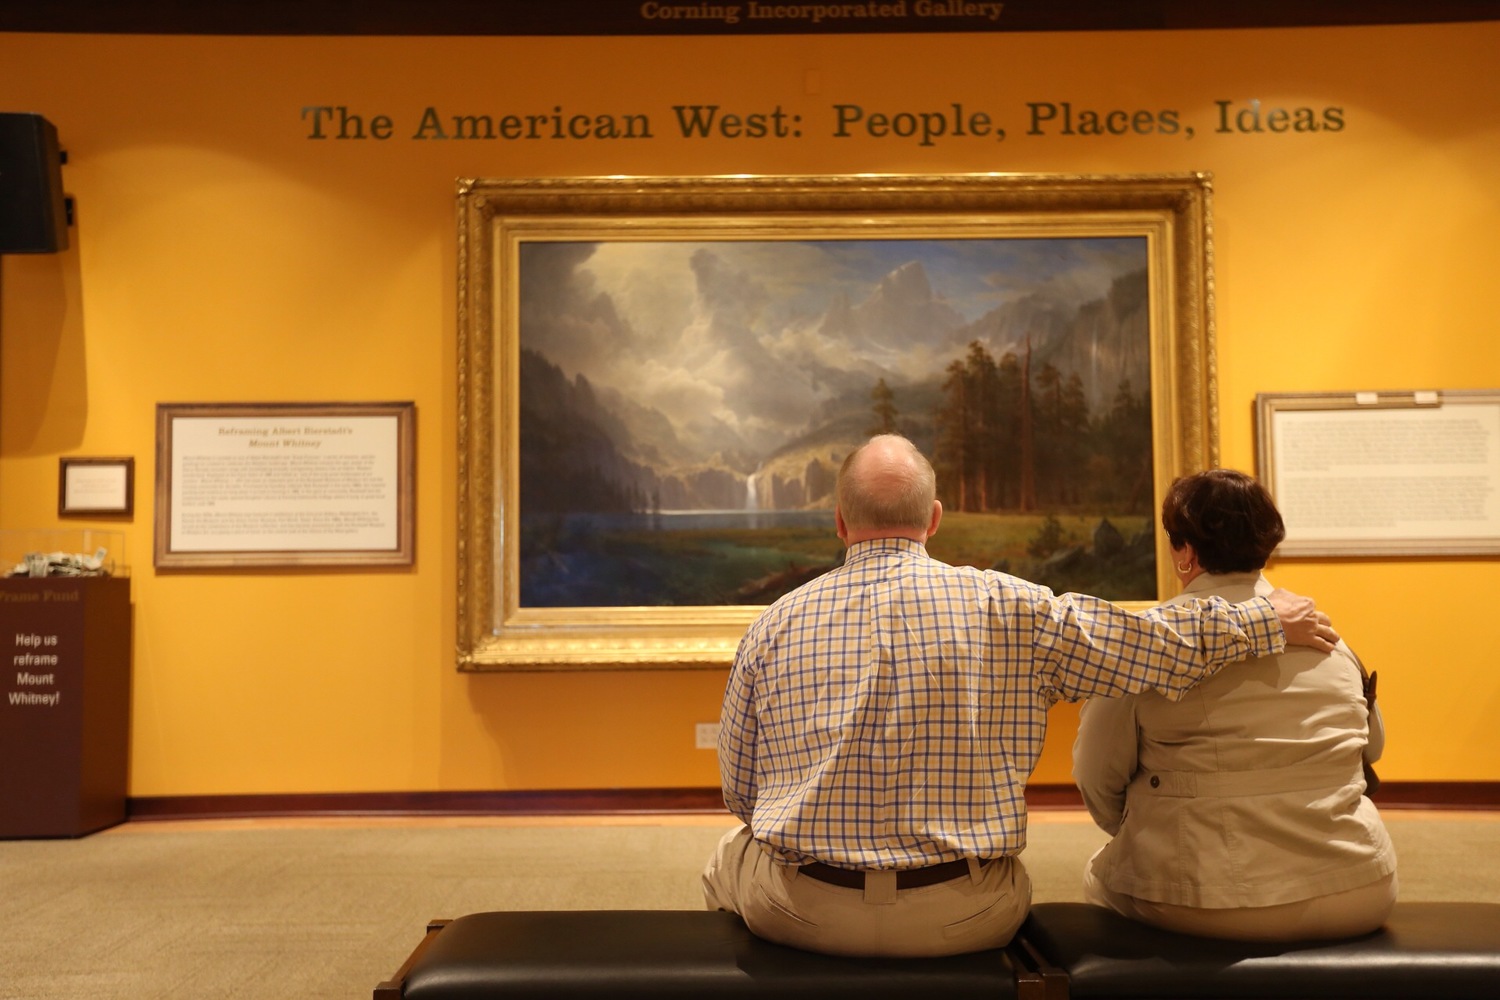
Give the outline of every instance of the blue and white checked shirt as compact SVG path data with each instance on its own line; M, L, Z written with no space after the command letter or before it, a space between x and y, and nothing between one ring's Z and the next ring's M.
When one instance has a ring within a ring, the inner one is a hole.
M1005 574L943 564L912 539L879 539L851 545L843 565L773 603L749 628L738 650L726 689L718 748L725 803L781 861L871 869L920 867L964 857L989 858L1020 853L1026 842L1024 787L1043 745L1048 707L1059 700L1157 690L1173 699L1226 662L1282 651L1286 638L1264 598L1236 606L1223 601L1156 607L1139 615L1090 597L1062 594Z

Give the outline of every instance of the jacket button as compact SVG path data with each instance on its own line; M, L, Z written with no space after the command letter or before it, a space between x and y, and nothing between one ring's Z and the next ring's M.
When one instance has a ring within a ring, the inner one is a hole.
M1159 788L1160 784L1160 780L1159 776L1153 775L1150 780L1151 787L1155 788Z

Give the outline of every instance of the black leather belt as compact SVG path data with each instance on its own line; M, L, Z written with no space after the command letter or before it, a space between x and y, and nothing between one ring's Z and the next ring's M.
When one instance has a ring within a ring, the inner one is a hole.
M898 890L932 885L953 880L969 873L969 864L965 858L920 868L896 870L896 886ZM811 862L800 867L800 874L815 880L840 887L859 889L864 889L866 871L835 867L821 862Z

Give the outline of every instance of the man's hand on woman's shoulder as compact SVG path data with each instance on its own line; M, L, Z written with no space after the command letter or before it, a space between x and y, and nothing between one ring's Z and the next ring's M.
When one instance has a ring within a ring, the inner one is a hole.
M1302 645L1324 652L1332 651L1341 636L1331 627L1329 615L1317 610L1313 599L1277 587L1267 596L1280 621L1289 645Z

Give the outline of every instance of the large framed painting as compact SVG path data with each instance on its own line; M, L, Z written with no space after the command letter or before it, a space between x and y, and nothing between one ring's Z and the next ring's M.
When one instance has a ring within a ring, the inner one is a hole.
M1169 594L1172 580L1154 514L1173 477L1217 463L1212 303L1211 179L1200 173L1141 176L1016 175L465 180L459 183L458 659L462 670L724 667L746 626L765 605L842 561L833 526L833 487L842 458L874 432L909 436L934 462L946 517L928 549L948 562L999 569L1054 587L1144 604Z

